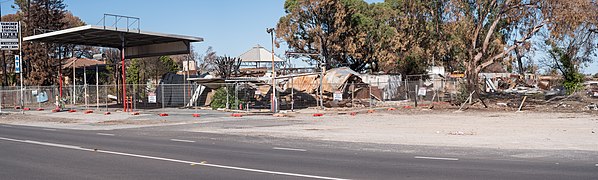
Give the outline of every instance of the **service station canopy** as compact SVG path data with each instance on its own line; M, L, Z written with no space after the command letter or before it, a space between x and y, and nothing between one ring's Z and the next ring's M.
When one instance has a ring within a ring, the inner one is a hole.
M141 31L130 31L126 29L119 29L100 26L87 25L78 27L47 33L26 37L22 40L27 41L32 41L50 43L94 46L124 49L126 59L160 56L183 54L190 54L190 42L202 42L203 38L188 36L167 34Z

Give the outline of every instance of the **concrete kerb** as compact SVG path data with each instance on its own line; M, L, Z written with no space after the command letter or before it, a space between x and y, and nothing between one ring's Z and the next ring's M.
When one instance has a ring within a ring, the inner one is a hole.
M142 115L149 115L147 118L152 115L163 117L172 116L176 118L181 118L184 116L198 118L207 115L210 117L211 111L217 114L220 112L226 117L226 112L232 113L227 116L239 117L252 116L267 116L277 118L284 118L302 116L318 117L327 116L357 116L361 115L383 113L398 112L402 110L394 107L379 107L375 108L350 108L340 109L328 108L323 110L311 109L304 109L292 111L282 111L279 113L274 113L263 111L241 111L231 110L225 111L211 110L202 110L201 114L196 109L184 110L170 110L166 109L167 113L163 113L165 109L136 112L120 112L117 110L111 109L107 111L100 109L100 111L75 109L63 109L62 113L69 114L73 114L80 111L82 112L76 114L82 114L89 115L94 114L106 116L109 115L113 116L128 115L131 117ZM30 113L50 113L50 111L27 111Z

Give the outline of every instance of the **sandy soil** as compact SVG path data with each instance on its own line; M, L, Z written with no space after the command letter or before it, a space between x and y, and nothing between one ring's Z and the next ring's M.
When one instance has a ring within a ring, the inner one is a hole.
M327 111L323 117L312 117L313 112L306 110L301 113L293 114L289 117L255 116L248 116L240 118L233 118L226 114L211 117L191 118L187 115L160 117L155 114L143 114L139 116L132 116L128 113L116 113L106 116L101 113L92 114L72 113L29 112L25 114L0 114L0 124L8 124L69 129L96 130L123 129L141 127L204 123L200 126L186 126L180 131L188 131L257 136L267 136L289 138L393 144L443 146L496 148L501 149L536 149L559 150L577 150L598 151L598 112L555 113L498 111L469 110L457 113L453 110L443 109L415 109L407 110L401 108L392 112L382 108L371 114L361 111L355 116L348 115L349 110L340 115L336 112Z
M362 113L355 116L347 115L315 117L305 115L286 118L305 122L297 124L284 126L241 128L197 128L192 131L248 135L253 135L324 140L394 144L445 146L497 148L508 149L540 149L563 150L581 150L598 151L598 115L587 113L579 113L495 112L434 112L430 110L419 110L407 112L379 112L371 114Z
M109 115L105 115L101 113L85 114L81 112L71 113L64 112L60 113L40 112L31 111L24 114L16 113L0 114L0 124L6 124L32 126L41 127L67 129L94 130L107 130L133 128L142 127L168 125L182 123L178 121L168 121L163 118L157 118L153 115L149 114L142 114L137 116L133 116L128 113L116 112Z

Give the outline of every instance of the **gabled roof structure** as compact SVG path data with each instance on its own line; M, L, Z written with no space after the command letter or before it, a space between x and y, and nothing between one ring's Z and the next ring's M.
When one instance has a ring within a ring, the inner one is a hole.
M250 62L267 63L271 63L272 61L272 53L263 47L258 44L254 47L239 56L242 62ZM284 60L279 57L275 55L274 57L274 61L277 62L284 62Z
M86 58L70 58L65 60L64 59L64 64L62 64L62 68L64 69L73 68L73 66L74 64L75 68L87 67L100 66L104 66L106 65L104 61L100 61Z

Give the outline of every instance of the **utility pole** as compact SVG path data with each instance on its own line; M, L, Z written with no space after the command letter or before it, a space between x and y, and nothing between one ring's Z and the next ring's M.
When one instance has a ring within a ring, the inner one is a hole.
M24 114L24 101L23 76L23 68L22 70L23 65L22 65L24 61L22 57L22 38L22 22L19 22L18 25L19 25L18 30L19 28L19 57L20 61L19 63L20 69L19 74L20 72L20 87L21 85L20 92L21 98L20 102L21 106L21 113Z
M277 107L276 88L276 84L275 79L276 75L275 66L274 44L274 28L267 28L266 31L271 35L272 49L272 53L271 51L272 57L272 65L271 63L272 69L272 91L271 100L272 100L271 104L271 108L273 113L276 113L278 108Z

